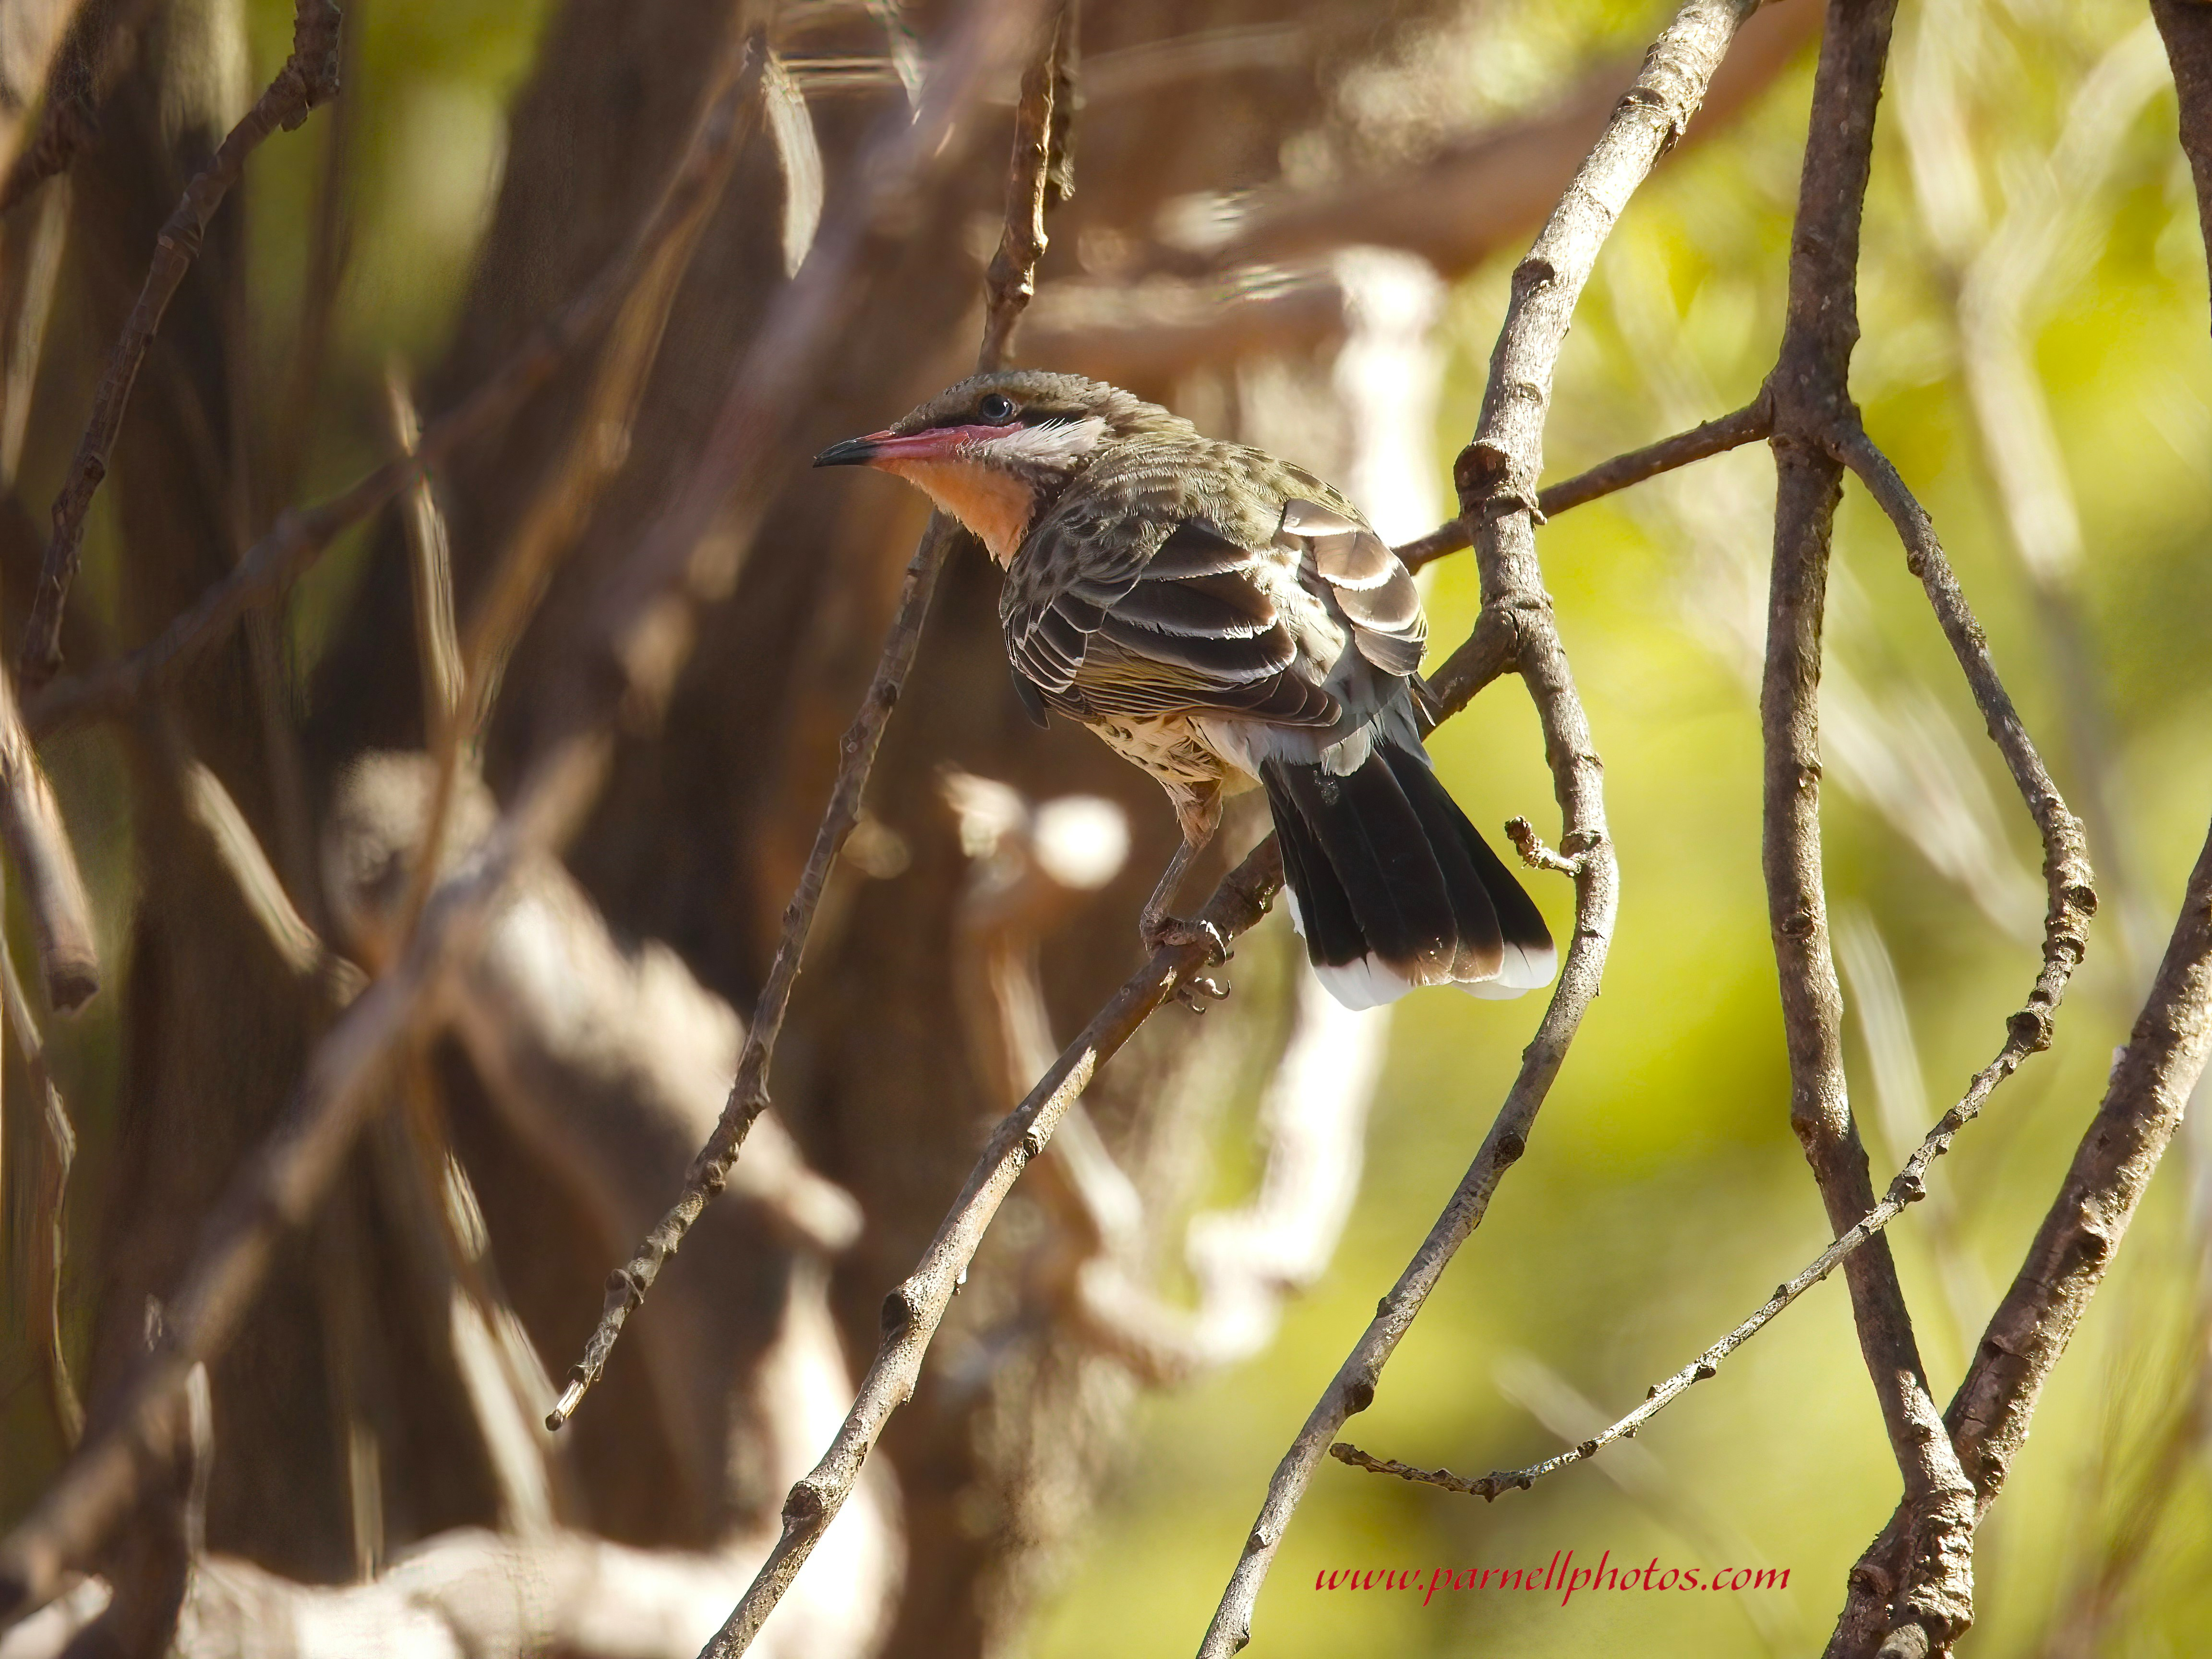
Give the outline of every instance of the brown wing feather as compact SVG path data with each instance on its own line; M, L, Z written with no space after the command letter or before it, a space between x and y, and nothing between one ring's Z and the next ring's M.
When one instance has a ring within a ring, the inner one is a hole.
M1354 643L1368 661L1392 674L1410 675L1417 671L1426 643L1425 620L1412 575L1378 535L1363 524L1312 501L1294 498L1285 502L1278 542L1308 552L1318 576L1329 586L1340 611L1352 626Z
M1297 671L1298 648L1268 596L1252 578L1267 550L1250 549L1194 519L1169 528L1142 562L1121 558L1102 566L1091 548L1047 525L1017 561L1002 598L1002 618L1011 660L1054 703L1078 716L1218 713L1295 725L1330 726L1341 714L1336 698Z

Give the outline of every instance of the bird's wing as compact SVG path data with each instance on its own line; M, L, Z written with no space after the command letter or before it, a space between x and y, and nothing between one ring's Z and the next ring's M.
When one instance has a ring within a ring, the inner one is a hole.
M1146 527L1142 534L1103 535L1095 519L1041 524L1011 568L1002 598L1002 623L1013 667L1052 701L1076 715L1139 717L1178 713L1231 714L1287 725L1325 726L1338 720L1341 707L1299 660L1297 644L1262 581L1267 564L1282 558L1279 548L1249 548L1200 519Z
M1298 551L1310 571L1326 586L1352 631L1353 641L1367 661L1389 674L1404 677L1416 673L1425 647L1427 625L1413 578L1387 544L1372 530L1356 519L1314 501L1293 497L1285 502L1276 543Z

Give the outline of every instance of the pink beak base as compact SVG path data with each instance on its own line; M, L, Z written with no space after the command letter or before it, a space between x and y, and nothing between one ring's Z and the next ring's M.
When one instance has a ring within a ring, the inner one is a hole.
M966 425L957 427L928 428L904 435L888 429L838 442L817 454L811 464L816 466L856 465L878 466L895 463L950 459L970 445L1001 435L1009 428L986 425Z

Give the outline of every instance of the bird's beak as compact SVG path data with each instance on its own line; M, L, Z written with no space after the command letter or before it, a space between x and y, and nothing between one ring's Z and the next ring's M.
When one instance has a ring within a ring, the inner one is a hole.
M876 459L882 446L893 440L894 434L887 431L844 440L830 446L814 458L812 464L816 467L869 465Z
M814 457L813 466L855 465L885 466L896 471L897 463L957 459L963 446L975 440L1003 435L1000 428L962 426L933 428L904 434L888 429L835 443Z

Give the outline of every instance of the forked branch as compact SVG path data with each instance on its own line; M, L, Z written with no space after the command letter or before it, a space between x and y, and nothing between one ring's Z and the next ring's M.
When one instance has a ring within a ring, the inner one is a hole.
M1771 410L1765 391L1745 407L1654 443L1623 453L1541 489L1536 500L1540 522L1636 483L1766 437L1771 430ZM1394 550L1410 570L1473 544L1464 520L1457 517Z

